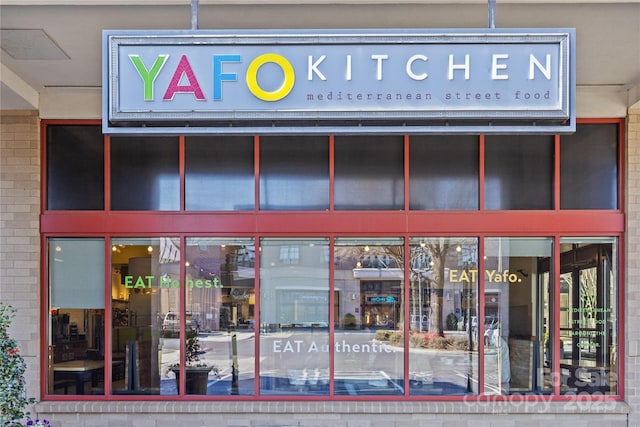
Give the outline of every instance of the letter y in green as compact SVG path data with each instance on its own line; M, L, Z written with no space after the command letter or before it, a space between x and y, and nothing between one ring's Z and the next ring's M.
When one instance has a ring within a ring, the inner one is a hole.
M144 84L144 101L153 101L153 84L159 73L169 58L169 54L163 54L158 56L150 70L147 70L139 55L133 54L128 55L128 56L142 79Z

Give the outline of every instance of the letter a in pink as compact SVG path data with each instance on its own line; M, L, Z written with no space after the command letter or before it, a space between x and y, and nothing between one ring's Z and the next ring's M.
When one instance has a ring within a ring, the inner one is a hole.
M165 94L164 95L163 100L172 100L175 94L179 92L182 93L193 93L198 100L204 100L205 98L191 66L185 54L184 56L183 54L178 65ZM181 79L184 74L190 85L179 85Z

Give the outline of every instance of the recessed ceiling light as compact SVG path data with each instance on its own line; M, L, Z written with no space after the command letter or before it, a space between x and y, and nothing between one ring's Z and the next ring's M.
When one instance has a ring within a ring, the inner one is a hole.
M42 29L0 29L0 47L9 55L13 58L19 60L60 60L71 59Z

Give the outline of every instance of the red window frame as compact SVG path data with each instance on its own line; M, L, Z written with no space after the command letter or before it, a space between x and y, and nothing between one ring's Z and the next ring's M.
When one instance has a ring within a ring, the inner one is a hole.
M483 256L483 238L496 236L507 237L533 236L554 238L554 283L558 282L560 269L559 244L560 236L612 236L618 238L619 256L617 271L618 283L617 319L624 319L624 233L625 229L624 202L624 119L607 118L603 119L579 119L577 124L618 124L618 208L610 210L560 210L560 135L554 135L554 209L542 211L484 210L484 135L479 135L479 209L471 211L409 211L409 135L404 136L404 179L405 204L403 211L336 211L334 207L334 137L329 134L329 209L325 211L289 211L279 212L259 210L259 152L260 136L254 136L255 205L253 211L225 212L185 212L185 136L180 136L180 211L110 211L109 166L109 136L104 137L105 174L104 178L105 209L101 211L52 211L46 209L47 192L46 147L47 125L102 125L100 120L41 120L41 253L46 255L47 237L103 237L105 241L105 265L110 265L110 237L140 237L173 236L183 240L190 236L253 237L257 243L261 237L299 237L322 236L330 238L330 252L335 237L346 236L380 237L397 236L405 238L405 253L408 253L408 236L478 237L480 260ZM46 394L46 358L42 357L41 398L49 400L140 400L139 396L111 396L109 384L105 383L105 396L63 396ZM259 396L259 385L256 380L256 396L145 396L144 400L275 400L274 396ZM48 290L46 262L44 255L41 264L41 330L47 330L48 301L46 297ZM387 397L383 400L423 400L454 401L461 400L461 396L410 396L407 391L404 396ZM348 396L279 396L276 400L350 400ZM618 358L618 394L605 399L623 400L624 382L623 357ZM484 280L480 274L478 286L479 316L484 316ZM479 390L483 390L484 356L481 342L479 352ZM111 346L109 322L105 320L105 354L110 354ZM561 401L574 398L561 395L558 382L550 399ZM556 345L553 357L553 372L559 372L559 349ZM110 290L105 286L105 311L110 312ZM472 398L480 400L508 398L508 396L490 396L481 394ZM554 315L555 336L559 336L559 310ZM619 356L624 354L624 339L618 339ZM618 337L624 337L624 325L618 320ZM382 400L375 396L357 396L357 400ZM47 344L44 338L41 343L41 354L47 355ZM330 295L329 318L333 318L333 295ZM559 286L555 286L554 301L560 300ZM105 284L110 282L109 271L105 269ZM333 373L333 354L330 352L330 366ZM104 378L111 377L108 364ZM259 354L259 339L254 350ZM259 273L255 284L259 290ZM259 291L255 303L259 307ZM256 308L256 323L260 314ZM333 266L329 276L333 278Z

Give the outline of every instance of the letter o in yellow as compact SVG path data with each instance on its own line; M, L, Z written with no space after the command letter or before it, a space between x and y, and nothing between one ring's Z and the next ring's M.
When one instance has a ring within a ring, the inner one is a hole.
M251 93L259 99L271 102L280 100L287 96L293 88L295 80L295 73L293 67L287 59L279 54L269 53L256 57L249 65L246 75L246 83ZM257 74L260 67L269 62L277 64L282 70L284 74L284 79L282 85L277 89L273 91L266 91L261 88L257 81Z

